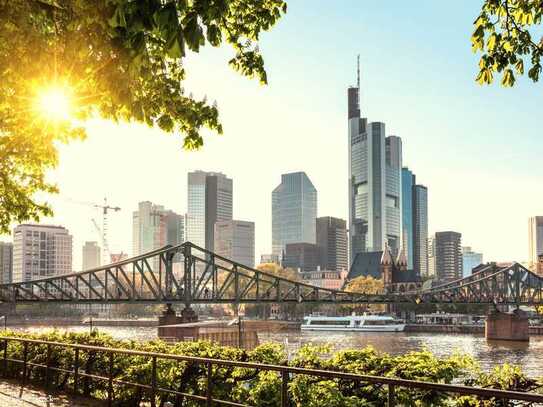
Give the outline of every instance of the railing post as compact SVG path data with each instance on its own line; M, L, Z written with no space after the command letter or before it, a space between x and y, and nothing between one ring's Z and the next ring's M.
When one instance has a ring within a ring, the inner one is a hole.
M79 348L75 348L74 363L74 385L73 383L74 389L74 393L77 394L78 390L79 370Z
M395 402L395 388L394 384L388 384L388 397L387 406L389 407L393 407L396 405Z
M211 407L212 405L212 364L211 362L207 362L207 384L206 401L206 405L207 407Z
M289 403L288 396L288 379L289 381L288 373L286 370L282 370L284 371L281 371L282 382L281 391L281 407L288 407Z
M49 383L50 366L51 352L51 344L47 344L46 360L45 379L45 390L47 391Z
M23 370L22 387L25 387L26 383L27 370L28 354L28 342L24 342L23 349Z
M109 355L109 361L108 382L108 407L112 407L113 397L113 375L114 355L110 350Z
M3 373L4 377L7 377L7 357L8 339L4 340L3 360Z
M151 384L151 407L156 407L156 385L157 385L156 381L157 360L156 356L152 356L152 363Z

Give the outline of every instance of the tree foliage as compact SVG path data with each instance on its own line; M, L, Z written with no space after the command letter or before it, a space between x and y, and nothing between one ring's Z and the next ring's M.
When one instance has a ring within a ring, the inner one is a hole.
M384 292L384 284L382 279L376 279L371 276L360 276L353 279L348 282L345 288L346 291L367 294L380 294Z
M543 37L537 28L541 23L543 12L543 4L541 0L485 0L482 7L481 12L474 22L474 30L471 38L473 50L482 52L479 63L479 72L476 79L480 84L491 84L496 73L501 74L501 84L507 87L513 86L516 79L515 75L523 75L526 71L530 79L537 83L541 72L541 57L543 53Z
M217 345L206 341L180 342L172 346L160 341L141 342L116 340L107 335L98 332L78 334L55 332L33 334L5 331L3 336L16 336L65 343L76 343L141 351L270 364L286 364L296 367L320 369L383 377L394 377L412 380L461 384L520 391L537 391L542 383L527 377L519 367L504 365L488 373L482 372L471 358L459 355L440 358L425 350L395 356L379 352L372 348L331 352L330 346L303 345L293 359L287 362L284 349L278 344L264 344L251 351ZM306 375L293 375L288 385L289 398L294 406L381 406L387 404L387 387L332 379L317 378ZM259 371L251 369L213 366L211 373L213 397L232 402L264 407L278 406L281 399L281 378L278 372ZM189 394L205 395L207 371L205 364L157 359L157 387ZM396 387L397 405L414 406L431 406L486 407L514 405L502 400L485 400L475 396L459 396L430 390L418 390ZM115 357L112 371L116 379L151 384L152 358L126 354L121 357ZM73 375L53 369L61 368L71 372L74 365L74 352L66 351L59 347L51 347L48 380L49 387L64 391L73 389ZM47 364L47 345L29 345L27 379L37 383L44 383L46 372L34 364ZM141 389L114 383L115 405L138 405L150 402L150 393ZM109 371L109 358L104 352L80 352L80 372L100 375ZM80 377L79 391L85 395L99 399L107 399L107 381L91 380L87 377ZM8 358L23 359L23 346L16 342L8 342ZM3 377L21 379L22 365L9 362ZM156 398L157 406L169 401L176 402L175 398L163 393ZM199 406L199 401L184 398L176 401L183 406Z
M202 99L196 99L184 92L183 83L187 73L182 62L189 52L196 53L207 44L213 47L229 44L235 53L227 64L243 75L256 78L262 83L267 83L264 61L257 44L261 33L271 28L286 11L286 3L282 0L58 0L0 0L0 197L0 232L7 232L11 222L32 219L51 214L51 208L45 203L35 201L36 192L56 193L56 186L46 181L45 172L57 164L57 143L85 136L84 126L79 124L95 114L105 119L143 122L169 132L184 133L184 149L196 149L203 145L201 131L204 127L222 134L217 107ZM51 120L38 112L35 102L39 92L49 87L62 88L67 91L74 106L70 120Z

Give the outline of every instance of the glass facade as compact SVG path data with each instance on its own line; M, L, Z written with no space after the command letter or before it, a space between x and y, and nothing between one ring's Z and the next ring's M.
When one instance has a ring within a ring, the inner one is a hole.
M414 185L413 190L412 211L413 209L413 268L419 276L427 276L429 272L428 267L428 192L426 187L422 185Z
M287 243L316 243L317 192L310 180L304 172L297 172L295 173L283 174L281 178L281 184L274 189L272 193L272 253L281 256Z
M214 230L216 222L232 220L233 216L233 184L231 179L220 173L198 171L188 173L188 199L186 221L186 240L206 249L213 251L214 247Z
M473 252L471 247L467 246L462 248L463 270L463 277L467 277L471 275L474 267L478 266L483 263L483 254L479 253Z
M402 219L403 247L407 257L408 263L408 269L413 269L414 248L413 237L413 188L415 184L415 176L408 168L404 167L402 170Z

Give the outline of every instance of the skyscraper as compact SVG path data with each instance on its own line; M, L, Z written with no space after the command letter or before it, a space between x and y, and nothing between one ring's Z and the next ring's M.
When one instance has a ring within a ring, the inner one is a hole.
M281 256L287 243L316 243L316 225L315 221L317 216L317 191L306 174L303 172L296 172L281 175L281 183L272 191L272 253Z
M184 217L170 210L166 210L162 205L157 205L147 201L138 203L138 210L133 212L133 255L140 255L158 249L167 245L175 246L183 242L184 226ZM153 269L157 269L159 265L158 259L154 259L152 265Z
M316 219L316 239L320 257L319 263L321 268L326 270L335 271L348 270L348 251L347 238L346 221L342 219L331 217L320 217Z
M255 226L254 222L235 220L229 220L225 221L220 221L215 223L215 230L214 235L215 241L214 248L214 252L219 255L251 268L255 266Z
M462 278L462 267L463 269L462 258L461 233L451 231L435 232L434 246L436 274L437 279L446 282Z
M529 237L528 241L529 249L529 257L528 259L530 268L534 271L538 262L538 256L543 254L543 216L535 216L529 218Z
M413 214L413 269L418 276L428 276L428 270L428 196L427 187L417 184L413 188L412 204Z
M284 257L282 263L282 267L302 271L316 271L319 267L319 248L316 244L308 243L287 243L284 252Z
M13 282L22 282L50 276L66 274L72 272L72 237L66 228L59 226L28 224L18 225L14 230L13 243L13 272L12 276Z
M206 249L214 251L214 231L216 222L233 220L233 185L232 180L221 173L198 171L188 173L188 199L186 223L186 240Z
M7 284L12 282L13 252L13 244L8 242L0 242L0 284Z
M467 277L471 275L473 268L483 263L483 254L472 251L472 247L466 246L462 248L463 270L463 277Z
M403 239L402 244L407 257L408 265L408 269L413 269L414 251L414 247L413 236L414 232L413 189L416 183L415 175L405 166L402 170L402 237Z
M101 264L101 249L95 241L86 241L82 248L82 270L87 270L99 267Z
M358 77L357 86L348 88L349 182L349 223L350 261L352 262L357 253L368 251L379 251L383 249L384 242L387 241L394 255L398 253L401 242L402 216L401 209L401 188L402 149L401 138L394 136L385 137L385 124L378 122L369 123L366 118L361 118L359 101L360 83Z

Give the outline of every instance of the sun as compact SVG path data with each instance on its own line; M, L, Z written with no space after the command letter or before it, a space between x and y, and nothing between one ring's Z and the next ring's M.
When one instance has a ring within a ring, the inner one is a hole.
M37 110L46 120L53 121L65 121L71 119L72 108L71 93L69 87L58 85L54 85L49 87L41 89L37 94Z

